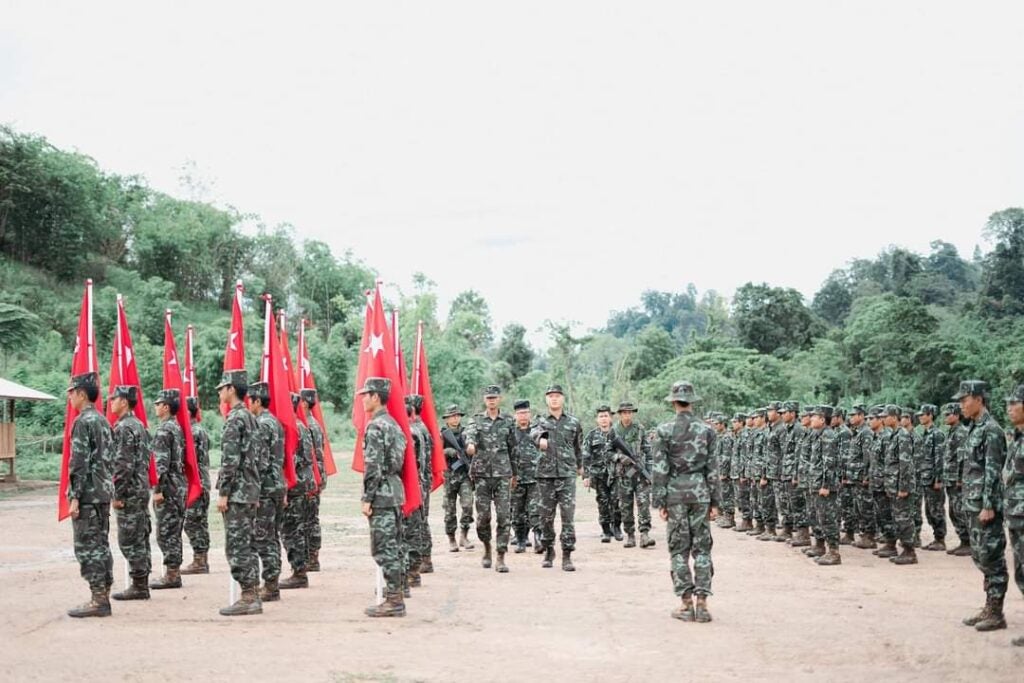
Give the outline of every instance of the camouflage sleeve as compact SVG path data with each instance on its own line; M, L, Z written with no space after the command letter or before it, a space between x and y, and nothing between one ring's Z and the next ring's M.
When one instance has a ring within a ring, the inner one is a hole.
M835 479L837 488L840 480L852 480L851 463L851 458L852 434L842 431L837 435L836 442L837 451L836 456Z
M651 507L658 509L665 508L667 504L668 484L668 464L666 440L659 429L655 434L652 447L652 468Z
M639 431L639 442L640 450L638 455L642 458L643 463L648 472L651 472L651 443L644 428L640 426Z
M941 430L935 429L933 432L933 443L931 455L932 479L932 485L943 482L943 461L945 450L946 435Z
M713 457L708 457L708 468L707 481L710 494L710 507L719 508L721 497L721 483L719 479L718 470L717 458ZM711 428L705 430L707 447L709 455L715 452L717 435Z
M232 419L230 415L223 427L222 438L222 456L217 484L217 488L220 496L225 497L230 496L233 491L242 457L241 448L242 437L241 428L241 420Z
M590 478L594 456L593 449L594 449L593 438L596 430L592 430L585 435L582 442L582 456L583 478Z
M478 421L475 416L469 420L463 433L465 446L467 448L472 444L476 449L479 427Z
M899 435L897 446L897 454L899 474L899 491L909 491L913 489L913 484L916 475L914 463L913 444L912 439L908 436Z
M309 486L315 487L315 479L313 476L313 468L317 466L313 443L312 435L309 429L300 430L300 448L303 454L303 464L304 468L308 468L309 474Z
M845 435L841 434L834 436L823 436L822 449L822 487L828 489L832 492L836 492L839 487L840 477L843 470L843 443Z
M582 428L578 422L575 425L574 433L572 441L572 446L574 450L575 461L576 469L579 470L583 467L581 442L582 436Z
M508 430L506 440L510 461L511 468L513 477L518 477L520 469L519 456L519 451L517 442L516 429L513 424ZM430 455L432 452L432 444L428 449L428 463L430 460Z
M134 480L135 455L139 447L138 439L130 428L114 428L114 440L112 444L114 451L113 472L114 494L115 500L123 501L133 496L135 492L133 488Z
M982 510L997 510L1002 502L1002 471L1005 463L1006 453L1006 440L1001 430L990 422L990 427L986 428L985 441L985 463L984 482L982 492Z
M80 499L84 496L88 470L88 462L91 451L90 434L88 429L81 418L75 420L72 427L69 464L69 482L68 495L69 499Z
M170 496L173 485L170 480L172 460L174 456L173 452L175 447L173 435L167 430L158 427L152 439L152 450L154 455L158 478L156 490L166 496Z
M386 474L383 460L387 450L387 445L385 437L385 431L377 424L371 422L366 427L364 439L364 457L363 490L361 501L365 503L372 503Z

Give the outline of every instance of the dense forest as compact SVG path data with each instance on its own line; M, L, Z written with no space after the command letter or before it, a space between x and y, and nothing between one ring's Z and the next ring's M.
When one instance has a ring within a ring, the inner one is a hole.
M437 403L475 404L481 387L494 381L505 386L509 395L539 399L550 380L565 384L571 410L587 416L598 403L637 399L646 421L666 415L661 399L672 380L686 377L697 383L708 410L735 411L775 399L831 402L946 403L960 378L971 376L992 382L997 414L1002 414L1000 399L1024 374L1024 209L1008 208L963 229L981 231L993 249L964 258L951 244L935 240L925 255L891 245L873 258L839 263L810 301L785 284L747 283L738 287L732 300L681 282L677 292L645 291L634 308L610 313L606 326L581 335L564 321L545 321L551 346L542 352L530 347L521 323L493 331L488 302L470 287L455 298L445 319L439 319L436 289L428 273L416 273L412 291L400 292L387 305L400 311L403 345L410 347L418 320L424 320ZM374 268L351 253L336 254L323 242L299 239L292 225L265 226L253 215L199 201L179 199L149 188L144 178L112 174L81 153L57 149L41 137L0 126L0 375L61 397L67 380L83 279L96 281L95 321L103 374L109 361L117 292L124 296L146 394L153 397L161 378L162 310L171 308L179 337L188 323L197 327L196 356L202 401L211 407L221 367L234 281L246 283L247 356L254 371L260 357L263 307L258 295L268 291L296 322L301 315L313 322L310 347L322 397L334 406L336 438L352 434L346 423L363 320L364 292L374 281ZM63 403L18 404L19 444L30 454L61 434Z

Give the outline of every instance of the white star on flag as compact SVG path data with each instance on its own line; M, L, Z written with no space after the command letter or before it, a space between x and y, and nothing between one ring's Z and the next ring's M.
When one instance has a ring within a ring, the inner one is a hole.
M370 353L375 358L378 352L383 351L383 334L372 334L369 346L365 350L365 352Z
M233 352L238 350L236 343L236 341L238 334L237 332L231 332L229 341L230 347Z
M310 364L308 359L303 358L301 362L302 372L304 376L308 376L310 373Z
M76 342L74 350L74 353L78 353L80 349L80 336L76 336Z
M176 359L176 355L172 353L170 360L168 361L168 365L176 365L177 363Z
M131 365L133 360L133 355L131 347L125 345L124 349L125 353L125 359L126 365Z

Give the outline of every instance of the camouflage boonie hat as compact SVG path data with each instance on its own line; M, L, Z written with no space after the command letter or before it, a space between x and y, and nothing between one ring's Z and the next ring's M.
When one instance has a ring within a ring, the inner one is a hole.
M357 395L373 393L386 393L390 394L391 388L391 381L383 377L367 377L364 382L364 385L357 391Z
M522 399L514 401L513 408L515 411L524 410L529 410L531 406L530 401L526 399Z
M269 386L267 382L260 381L253 384L248 388L248 394L250 398L260 400L264 402L268 401L270 399Z
M248 388L248 380L247 371L242 369L224 371L221 380L215 388L218 391L223 388L230 385L237 387L244 387Z
M897 417L897 418L901 417L902 411L900 407L892 404L884 405L883 412L883 416Z
M682 380L672 384L669 395L664 400L671 402L679 402L688 404L693 403L700 402L701 398L697 395L693 386L689 381Z
M117 385L113 390L108 397L108 400L113 400L119 398L129 401L137 401L138 395L138 387L131 385Z
M1024 384L1020 385L1017 385L1013 391L1005 399L1006 403L1024 402Z
M67 391L69 392L76 389L81 389L98 388L99 382L98 372L87 372L72 376Z
M316 403L318 398L318 392L314 389L307 388L299 390L300 395L305 402L312 406Z
M180 391L176 389L162 389L158 394L154 402L154 405L164 403L162 404L180 403Z
M442 417L444 419L458 415L459 416L464 416L465 414L459 407L456 403L455 404L449 405Z
M422 409L423 401L423 396L416 394L410 394L405 396L405 405L408 407L412 407L414 411L419 411Z
M502 392L501 387L497 385L488 385L484 390L483 394L484 398L488 398L497 397L501 396Z
M919 416L928 415L933 417L937 414L938 410L937 406L933 404L922 404L916 414Z
M595 411L595 415L598 415L603 412L611 413L612 411L610 405L602 404L597 407Z
M789 412L798 413L800 406L798 401L794 401L784 401L782 408L782 412Z
M555 394L555 393L565 395L561 384L550 384L547 388L544 395Z
M967 396L982 396L988 393L989 388L987 382L979 380L965 380L960 382L958 393L952 396L952 400L957 401Z
M619 403L616 413L631 412L638 412L638 408L633 402L629 401L623 401Z

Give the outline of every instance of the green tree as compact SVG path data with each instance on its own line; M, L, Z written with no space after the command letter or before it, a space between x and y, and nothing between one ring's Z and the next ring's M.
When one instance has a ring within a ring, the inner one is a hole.
M738 289L733 299L733 315L741 343L760 352L785 357L794 351L808 348L813 340L824 333L824 327L805 305L799 292L791 288L771 287L765 283L758 285L747 283Z
M1024 314L1024 208L1011 208L992 214L984 229L984 235L995 243L994 249L985 257L981 291L982 311L993 317Z
M446 328L449 334L456 335L464 340L472 351L480 351L487 348L493 340L492 323L488 303L476 290L467 290L458 294L452 302L449 312Z
M643 329L637 336L632 351L629 355L628 364L629 374L634 381L642 381L659 374L666 365L676 354L676 349L671 335L661 327L652 324Z
M828 277L823 285L815 295L812 304L812 311L832 325L841 325L850 311L854 298L848 274L845 270L834 270Z
M513 382L530 371L534 357L534 352L526 341L526 328L518 323L511 323L504 328L497 352L496 357L507 364L509 369L509 374Z
M0 302L0 351L3 355L3 368L6 369L8 354L18 349L34 345L35 337L39 332L41 327L41 322L38 316L19 306Z

